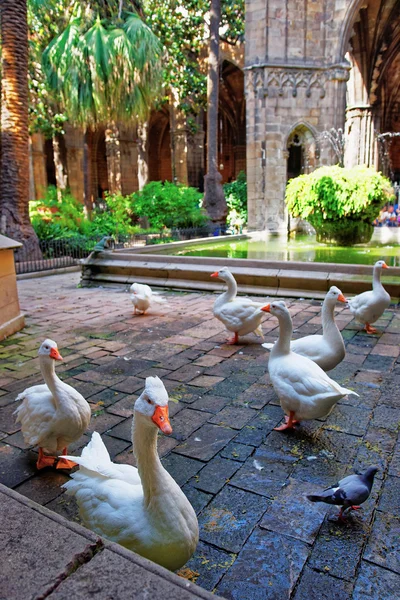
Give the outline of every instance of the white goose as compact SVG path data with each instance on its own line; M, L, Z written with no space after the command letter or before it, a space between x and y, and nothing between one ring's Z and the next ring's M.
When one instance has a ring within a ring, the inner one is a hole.
M325 371L333 370L345 357L345 347L343 339L339 329L334 319L334 312L337 301L344 303L348 301L337 287L332 286L326 295L323 304L321 313L322 321L323 335L309 335L296 340L291 341L290 346L291 351L311 359ZM265 343L261 345L267 349L271 350L274 344L270 343Z
M153 302L162 304L166 302L165 298L158 295L158 293L153 291L148 285L144 284L137 283L133 283L130 288L131 296L131 300L133 304L134 308L134 313L145 314L146 312Z
M80 465L80 470L72 474L72 479L63 486L69 494L76 496L82 519L87 527L108 538L171 570L175 570L184 565L193 553L198 542L198 524L195 512L178 485L161 464L157 451L157 435L158 429L169 435L172 431L168 415L168 393L159 377L147 377L144 392L135 402L132 435L133 448L137 461L138 468L126 464L122 465L111 462L108 452L98 433L94 432L91 441L84 449L81 457L69 457Z
M369 325L379 319L382 315L385 309L389 307L391 299L390 296L383 287L380 279L382 270L389 268L382 259L374 264L373 275L372 290L360 294L348 300L349 307L351 312L354 316L355 320L365 325L365 330L370 334L377 333L377 330Z
M41 469L48 466L54 466L57 454L61 453L66 456L68 445L80 438L89 425L91 414L90 406L81 394L72 387L59 379L55 372L55 362L62 359L55 342L47 338L41 345L38 352L41 371L45 384L31 387L24 390L15 400L22 402L15 412L17 416L16 422L22 423L22 431L25 442L32 446L39 446L39 456L36 468ZM56 469L71 469L76 464L61 456L56 465Z
M237 284L234 277L227 267L224 267L218 271L211 274L211 277L217 277L227 283L227 290L218 297L214 303L213 312L214 316L222 322L228 330L234 333L234 337L227 342L231 344L237 344L239 336L242 336L252 332L261 337L263 337L261 326L261 321L264 315L261 309L265 304L255 302L248 298L237 298Z
M268 366L269 374L274 388L279 398L282 408L286 414L285 423L275 430L281 430L290 429L301 420L308 420L323 417L329 414L333 407L340 399L348 394L357 394L350 390L342 387L334 381L314 362L308 358L292 352L290 346L290 341L292 333L292 322L290 314L284 302L277 301L265 306L262 310L270 313L278 318L280 331L278 339L271 351Z

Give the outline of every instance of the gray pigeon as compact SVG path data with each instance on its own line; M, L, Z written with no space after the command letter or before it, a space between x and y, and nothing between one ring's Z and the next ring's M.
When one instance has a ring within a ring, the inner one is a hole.
M346 477L333 486L324 490L320 495L308 495L307 498L312 502L322 502L335 505L342 507L338 515L339 520L347 522L343 514L347 509L351 509L355 510L359 509L361 504L367 500L371 492L375 474L379 469L375 466L371 466L363 474L359 475L354 474Z

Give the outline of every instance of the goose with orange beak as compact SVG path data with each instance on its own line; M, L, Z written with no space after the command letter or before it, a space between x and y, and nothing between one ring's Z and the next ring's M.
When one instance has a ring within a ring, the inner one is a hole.
M290 314L284 302L276 301L263 307L263 311L268 312L279 319L279 337L271 351L268 364L268 370L273 387L279 398L281 406L286 415L285 423L275 429L279 431L293 428L299 421L319 418L328 415L339 400L349 394L357 394L351 390L344 388L333 380L314 362L308 358L292 351L290 343L292 332L292 322Z
M248 298L237 298L237 284L235 278L227 267L223 267L218 271L214 272L210 277L222 279L227 285L227 290L218 297L214 303L213 312L214 316L224 324L227 330L233 333L234 337L228 340L228 344L237 344L239 340L239 336L243 336L253 332L257 335L263 338L261 323L264 314L261 310L263 303L255 302Z
M99 434L93 433L91 441L82 452L81 457L67 457L81 465L79 470L71 475L72 479L63 486L69 494L76 497L81 517L85 525L97 533L171 570L175 570L183 566L192 555L198 542L198 524L195 512L183 492L161 463L157 451L157 435L159 430L169 436L172 432L168 411L168 393L159 377L148 377L143 392L135 402L132 430L133 451L137 461L137 468L130 465L113 463Z
M381 282L381 275L382 269L389 269L384 260L380 260L375 263L373 271L373 275L372 290L360 294L348 300L349 309L354 316L355 320L363 324L367 333L372 334L378 333L376 328L370 326L373 323L379 319L390 304L391 298L384 288Z
M20 422L25 443L39 447L39 455L37 463L37 469L54 466L58 469L70 469L77 465L62 456L57 460L57 454L66 455L69 445L81 437L89 425L91 414L90 406L83 396L71 386L60 380L55 372L55 362L63 360L54 340L46 339L41 345L38 352L40 368L45 384L31 387L24 390L15 400L21 402L15 412L17 417L16 422Z
M348 302L338 287L332 286L326 295L323 304L321 313L323 333L322 335L311 335L292 341L290 345L291 351L311 359L325 371L333 370L345 357L345 347L343 338L334 318L334 313L337 302L345 303ZM266 343L261 345L270 351L273 347L273 343Z

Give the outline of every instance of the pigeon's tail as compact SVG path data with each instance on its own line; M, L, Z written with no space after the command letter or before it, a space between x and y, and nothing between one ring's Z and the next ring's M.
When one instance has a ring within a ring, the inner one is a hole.
M312 502L322 502L326 501L326 498L322 496L318 495L307 495L306 498Z

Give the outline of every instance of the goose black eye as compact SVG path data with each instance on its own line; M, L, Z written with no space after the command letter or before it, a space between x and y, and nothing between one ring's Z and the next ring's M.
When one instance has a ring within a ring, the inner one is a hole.
M147 399L148 404L152 405L153 404L151 400L149 399Z

